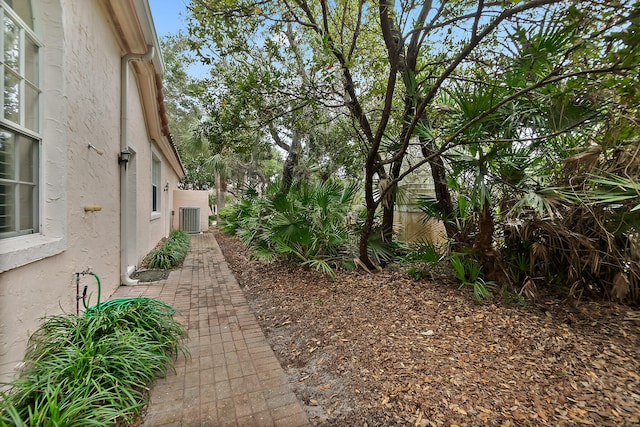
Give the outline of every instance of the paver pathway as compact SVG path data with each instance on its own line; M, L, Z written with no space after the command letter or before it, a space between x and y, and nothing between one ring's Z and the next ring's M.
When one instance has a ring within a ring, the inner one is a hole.
M267 341L236 280L228 267L214 236L210 233L191 236L191 248L181 269L172 271L166 280L127 287L121 286L112 297L128 297L143 296L157 298L178 310L176 317L188 330L189 338L186 342L191 355L179 357L176 362L176 373L171 372L155 383L151 391L151 401L143 426L152 427L181 426L277 426L290 427L310 425L307 417L293 392L281 367Z

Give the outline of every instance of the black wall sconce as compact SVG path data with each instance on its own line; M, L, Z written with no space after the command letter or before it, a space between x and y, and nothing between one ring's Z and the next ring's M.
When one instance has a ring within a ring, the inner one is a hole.
M118 158L118 162L119 164L123 164L124 162L125 168L129 161L132 153L127 149L124 150L120 152L120 154Z
M167 192L169 191L169 182L167 181L164 188L164 191Z

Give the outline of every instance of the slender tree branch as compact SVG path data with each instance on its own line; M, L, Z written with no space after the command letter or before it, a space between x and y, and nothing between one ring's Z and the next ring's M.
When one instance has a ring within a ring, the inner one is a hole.
M418 106L409 126L400 150L391 158L385 161L385 163L393 163L405 154L410 139L416 126L421 119L427 106L435 96L442 85L447 79L457 68L464 59L479 45L481 41L495 30L504 20L530 9L534 9L541 6L556 3L563 0L533 0L524 4L505 10L484 28L484 30L474 37L472 37L467 45L462 50L452 61L442 74L436 80Z
M405 177L424 165L437 156L439 156L454 146L461 145L467 145L477 143L475 141L451 144L465 131L506 104L538 88L574 77L582 75L610 73L619 69L614 64L613 66L597 69L578 71L561 75L557 75L553 72L549 74L539 81L518 91L502 100L469 121L463 126L451 135L447 137L439 149L434 152L429 156L422 159L410 167L397 177L393 177L392 184L397 184ZM585 123L592 118L591 116L586 118L581 122L568 127L560 131L546 135L540 138L547 138L557 136L570 131ZM383 162L384 164L391 163L392 159L388 159Z
M288 153L291 149L291 146L283 141L279 135L272 122L271 121L268 125L270 136L271 134L272 138L276 144L277 145Z
M360 31L362 23L362 19L364 0L359 0L357 17L356 26L354 30L352 38L347 56L349 62L352 60L355 49L356 49L358 37L360 36Z
M484 5L484 0L479 0L478 2L478 6L476 12L476 14L472 28L472 33L471 38L473 39L477 37L477 33L479 21L481 16Z

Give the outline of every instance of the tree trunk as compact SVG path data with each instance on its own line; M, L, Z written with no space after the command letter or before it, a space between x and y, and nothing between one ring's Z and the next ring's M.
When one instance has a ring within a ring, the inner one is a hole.
M287 195L293 182L295 171L299 161L299 152L301 148L302 133L297 129L293 129L293 134L291 143L289 147L288 154L283 166L282 176L280 188L275 197L276 199Z
M483 203L479 212L478 227L478 232L475 239L474 248L481 258L488 256L490 256L493 251L493 234L495 229L493 217L489 203L486 199Z
M216 193L216 214L218 214L222 208L224 208L225 204L226 188L226 182L223 181L219 172L215 172L214 177Z
M391 243L393 238L393 225L395 202L395 196L392 196L392 199L388 205L389 206L383 206L382 227L382 233L383 241L387 243ZM389 190L393 192L395 190Z
M363 227L360 235L359 244L359 259L370 272L376 268L369 258L368 251L368 239L371 233L375 215L376 208L367 207L367 213Z
M494 220L489 201L485 200L479 212L478 226L478 230L473 247L479 259L486 278L491 281L501 284L505 284L506 278L503 266L498 253L493 246L493 236L495 229Z
M442 157L434 152L433 141L420 137L422 155L426 158L430 158L429 163L434 184L434 188L437 201L444 219L444 225L448 238L457 241L459 237L458 235L459 231L455 222L456 214L448 187L446 177L446 171Z
M397 185L395 182L382 199L386 201L382 203L383 207L382 230L383 236L383 240L388 243L392 242L393 234L393 227L394 215L397 192L396 193ZM402 158L392 164L390 178L399 176L402 165Z
M376 158L374 157L368 157L365 168L365 200L367 213L360 236L359 245L359 260L367 270L371 271L376 268L369 258L368 251L368 240L372 230L376 211L379 203L375 201L373 193L373 178L374 174L378 173L381 181L388 180L388 175L385 173L384 168L378 168Z

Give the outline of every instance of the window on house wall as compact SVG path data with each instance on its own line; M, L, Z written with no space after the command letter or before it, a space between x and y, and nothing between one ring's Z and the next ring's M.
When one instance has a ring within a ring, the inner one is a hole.
M33 30L33 16L30 2L26 0L0 0L0 16L3 28L2 36L3 53L0 70L2 74L3 96L0 119L0 238L39 232L39 200L40 196L39 175L39 154L41 141L39 125L40 101L39 71L41 43Z
M159 159L154 155L152 157L152 213L159 213L160 211L161 190L160 187L161 178L160 174L161 170L161 163Z

